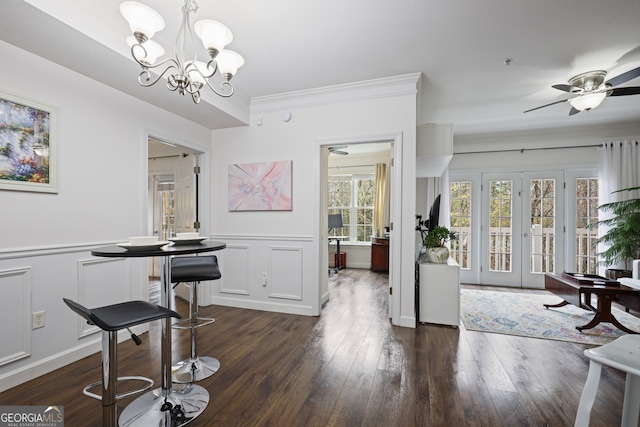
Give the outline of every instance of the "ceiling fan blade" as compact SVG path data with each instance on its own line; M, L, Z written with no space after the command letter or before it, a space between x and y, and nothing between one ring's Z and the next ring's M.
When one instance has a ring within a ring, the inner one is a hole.
M548 104L538 107L528 110L524 111L524 113L525 113L543 108L553 105L568 101L568 99L566 99L558 101Z
M612 89L610 94L607 96L618 96L635 95L640 94L640 87L621 87L623 88L618 88Z
M342 149L347 148L347 145L342 145L338 146L332 146L328 148L330 154L344 155L348 155L349 153L345 151L342 151Z
M557 85L552 85L553 88L570 93L579 92L582 90L580 88L566 84L555 84Z
M577 114L581 112L581 110L579 110L574 107L572 107L569 113L569 117L570 116Z
M605 83L610 85L614 87L640 76L640 67L628 71L610 79Z

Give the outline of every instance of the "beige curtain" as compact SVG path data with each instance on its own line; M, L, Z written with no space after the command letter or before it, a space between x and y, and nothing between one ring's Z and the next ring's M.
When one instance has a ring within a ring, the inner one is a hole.
M388 210L389 203L388 186L387 165L379 162L376 166L375 182L376 188L374 204L374 218L373 222L374 228L374 236L384 236L384 228L387 224L389 215Z

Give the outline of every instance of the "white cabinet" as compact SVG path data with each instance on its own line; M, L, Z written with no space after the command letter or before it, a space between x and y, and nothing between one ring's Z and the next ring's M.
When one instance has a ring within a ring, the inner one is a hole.
M460 294L459 265L450 257L447 264L419 263L419 322L424 323L431 323L456 326L459 326L460 312Z

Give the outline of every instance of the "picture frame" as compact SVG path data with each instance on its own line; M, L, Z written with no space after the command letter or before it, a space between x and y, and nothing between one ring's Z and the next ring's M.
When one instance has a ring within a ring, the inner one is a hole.
M58 193L59 172L58 141L58 112L56 108L42 103L9 93L0 91L0 190L52 193Z
M236 164L229 165L228 172L228 210L233 212L242 211L292 211L292 160L282 161Z

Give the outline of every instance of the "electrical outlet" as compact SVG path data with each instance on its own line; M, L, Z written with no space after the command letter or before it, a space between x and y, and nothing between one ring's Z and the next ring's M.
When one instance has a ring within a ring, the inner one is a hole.
M267 274L268 273L264 272L262 274L262 285L265 286L267 285Z
M32 315L32 329L34 330L39 328L43 328L45 325L45 311L39 311L37 312L33 312Z

